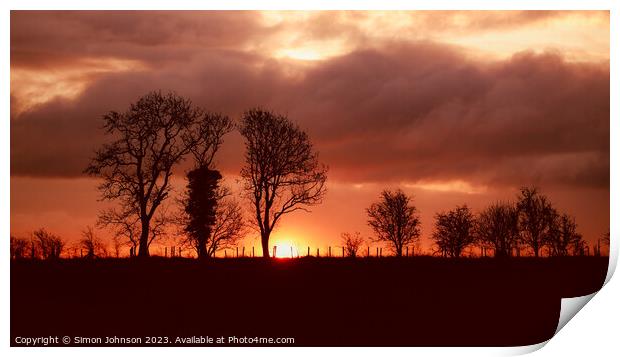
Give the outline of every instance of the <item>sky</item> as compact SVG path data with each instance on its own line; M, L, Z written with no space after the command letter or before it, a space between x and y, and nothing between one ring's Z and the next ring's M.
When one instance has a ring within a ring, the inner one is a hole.
M308 132L321 161L329 166L327 194L322 205L311 207L312 213L296 212L283 218L271 240L281 248L290 245L301 252L340 246L340 233L358 231L370 237L365 210L384 189L401 189L411 196L423 219L420 249L430 251L434 214L467 203L476 213L493 202L514 200L520 186L536 185L561 211L573 215L584 238L593 244L609 229L610 118L609 11L337 11L284 12L194 11L184 12L140 11L124 12L104 11L11 11L11 235L25 236L42 226L71 242L79 239L81 229L96 222L97 212L111 204L98 200L97 180L81 174L96 149L106 142L101 117L110 110L122 111L150 90L174 91L211 111L222 112L237 120L246 108L261 106L286 115ZM235 193L243 158L243 143L239 133L230 133L215 160ZM177 193L184 189L182 166L173 181ZM256 234L250 234L241 245L261 247ZM100 236L107 237L110 233L101 229Z

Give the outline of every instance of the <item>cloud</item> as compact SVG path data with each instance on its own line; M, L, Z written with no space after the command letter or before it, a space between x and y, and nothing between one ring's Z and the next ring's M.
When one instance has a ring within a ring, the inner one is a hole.
M360 51L329 62L309 72L303 85L303 99L292 112L313 130L319 144L325 144L323 152L333 166L347 171L343 178L360 181L371 180L400 180L404 181L465 179L487 183L521 183L543 180L559 183L609 186L609 69L607 65L566 63L558 54L537 55L530 53L518 54L509 60L490 64L470 61L453 49L433 44L423 43L415 45L395 45L379 50Z
M147 61L151 63L173 60L185 60L198 48L240 48L255 35L264 35L270 31L260 24L260 20L253 12L239 11L98 11L13 11L11 15L11 66L27 66L40 68L42 66L71 66L73 60L78 60L84 57L113 57Z
M221 111L236 118L248 107L260 105L288 115L308 131L330 170L330 179L343 182L404 182L408 183L463 182L476 186L501 185L512 186L530 183L609 188L609 64L567 61L561 52L522 52L501 60L476 60L459 47L432 41L364 40L362 35L356 48L345 54L307 63L274 58L255 49L255 42L287 27L267 23L250 13L215 13L206 18L200 13L130 15L117 13L96 17L90 13L26 14L12 13L12 68L62 68L94 56L142 62L140 70L105 72L87 77L83 91L72 98L57 97L21 113L11 110L11 174L19 176L79 177L94 149L104 142L100 118L108 110L122 110L144 93L152 89L173 90L210 110ZM237 174L242 158L242 144L237 134L229 136L218 160L223 171ZM499 24L489 13L481 18L468 18L472 25L488 28ZM543 13L520 15L512 27L549 18ZM344 27L337 23L320 34L318 27L306 30L314 38L328 37ZM346 38L356 38L356 31L350 30ZM20 100L12 95L12 106ZM345 13L339 17L359 16Z

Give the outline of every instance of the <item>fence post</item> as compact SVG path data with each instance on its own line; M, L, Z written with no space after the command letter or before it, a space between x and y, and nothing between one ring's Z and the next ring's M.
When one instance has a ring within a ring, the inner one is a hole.
M329 246L328 249L328 257L331 257L331 246Z
M274 246L273 249L273 253L272 257L274 257L275 259L277 251L277 246Z
M83 251L84 250L80 249L80 258L83 258Z
M342 257L345 257L345 248L343 245L342 250Z
M317 248L317 252L316 256L319 257L320 257L320 253L319 248Z
M242 257L245 257L245 245L242 249Z
M380 256L379 255L379 249L377 246L376 251L376 257Z
M410 256L409 255L409 248L407 245L406 250L406 257Z
M182 257L182 249L183 248L179 247L178 252L178 256L181 257Z
M307 252L307 256L311 255L310 254L310 248L308 245Z
M238 247L236 247L236 256L238 259Z
M167 251L167 247L165 247L165 257L167 257L168 256Z
M225 258L227 258L227 250L224 250L225 254Z
M253 245L252 250L252 257L254 258L255 255L254 252L255 247Z
M379 253L380 251L380 257L382 257L382 249L381 247Z

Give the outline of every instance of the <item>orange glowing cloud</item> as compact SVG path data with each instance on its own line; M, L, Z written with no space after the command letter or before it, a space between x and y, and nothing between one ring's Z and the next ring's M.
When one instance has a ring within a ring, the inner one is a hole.
M11 95L16 98L16 104L12 109L15 114L31 109L36 106L57 99L75 100L98 76L103 74L141 71L147 68L142 62L135 60L112 58L84 58L76 61L69 66L64 66L56 68L47 68L17 67L11 69Z

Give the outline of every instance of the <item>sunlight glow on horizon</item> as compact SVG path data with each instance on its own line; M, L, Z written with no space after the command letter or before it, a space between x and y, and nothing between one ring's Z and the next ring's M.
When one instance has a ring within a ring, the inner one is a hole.
M270 252L273 256L273 251L275 248L275 258L291 258L298 257L300 252L295 242L291 239L286 239L274 238L270 244L271 251Z

